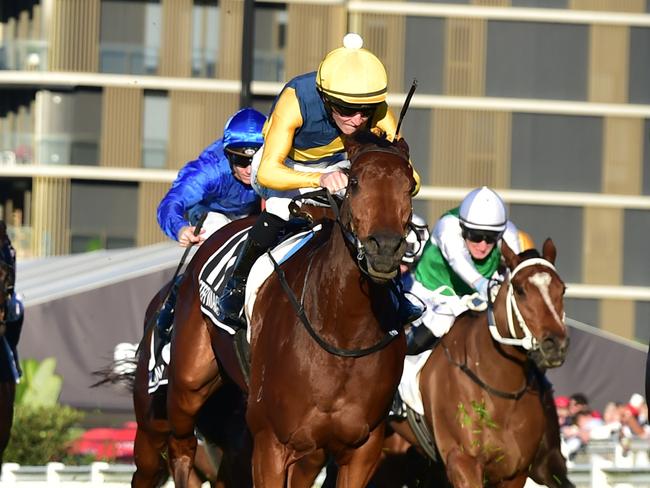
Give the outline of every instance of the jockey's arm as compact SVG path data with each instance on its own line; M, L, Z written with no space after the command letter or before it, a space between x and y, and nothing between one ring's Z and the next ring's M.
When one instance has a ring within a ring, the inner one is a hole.
M478 271L475 266L462 236L459 223L458 218L452 215L444 215L436 224L432 233L431 238L439 248L443 256L457 275L471 287L476 286L473 284L485 278Z
M381 132L385 133L387 138L392 141L395 140L396 134L395 134L397 127L397 122L393 113L387 106L386 110L380 118L376 121L375 126ZM413 170L413 174L416 184L411 196L415 196L419 191L421 184L421 179L411 161L409 161Z
M520 240L519 232L515 224L510 221L507 221L506 228L503 234L503 239L515 254L519 254L523 250L521 245Z
M284 164L292 148L295 132L302 126L303 122L297 97L293 88L286 88L280 96L271 115L268 120L264 129L265 139L261 161L257 174L257 181L263 186L269 189L283 191L301 188L318 188L320 184L320 173L311 173L296 171Z

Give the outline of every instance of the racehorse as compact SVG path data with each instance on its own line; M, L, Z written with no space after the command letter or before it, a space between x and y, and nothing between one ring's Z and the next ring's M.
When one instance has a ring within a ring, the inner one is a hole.
M8 444L13 420L13 409L15 397L16 383L12 354L11 350L15 350L17 344L22 323L22 317L19 323L10 323L6 321L8 311L7 308L11 295L15 278L15 271L12 263L5 262L0 252L0 468L2 464L3 453ZM0 247L6 246L9 242L5 223L0 220Z
M170 469L167 452L171 427L167 415L167 402L168 386L162 385L154 393L149 394L149 363L151 351L150 345L158 311L169 289L171 282L161 289L151 300L145 313L144 334L139 346L133 370L133 359L119 360L104 370L94 373L102 378L94 387L107 383L123 384L132 389L137 426L134 450L135 471L132 478L132 486L136 488L158 487L167 479ZM244 411L245 405L242 391L231 382L221 388L213 390L203 401L193 420L206 442L221 448L222 457L215 473L214 460L208 458L207 447L204 451L205 458L196 466L204 477L210 471L208 478L212 485L224 488L244 488L252 485L250 461L251 453L250 436L245 424ZM203 485L199 476L194 469L187 480L188 486L197 487ZM215 360L212 350L207 348L207 368L210 369Z
M370 478L380 454L387 411L403 367L405 343L394 304L393 278L397 276L411 214L411 194L416 184L408 158L408 145L402 140L394 143L368 134L344 141L351 163L347 190L336 219L320 218L323 229L282 267L283 279L275 272L261 287L251 315L251 379L246 418L254 436L253 475L256 488L281 486L310 487L325 461L326 452L333 454L341 468L339 478L341 487L363 487ZM247 386L225 331L212 325L200 310L198 281L200 270L215 248L246 225L236 221L223 228L201 246L189 265L178 292L169 378L168 413L173 435L169 439L170 457L176 486L185 486L192 466L196 440L193 433L193 417L205 398L229 376L245 390ZM211 343L219 361L206 361ZM301 297L298 314L288 296ZM302 206L302 211L318 213L315 207Z
M510 271L508 279L501 285L494 302L489 302L487 311L480 314L468 312L458 317L449 333L440 340L423 367L419 382L426 422L433 432L438 454L445 466L448 479L455 488L491 486L502 488L522 488L528 476L533 476L550 487L573 486L566 477L566 467L559 451L552 443L559 440L556 427L545 423L557 421L557 416L543 410L553 403L542 399L542 395L550 393L538 371L560 366L564 361L568 347L568 337L564 319L563 297L565 286L554 266L556 250L552 241L548 238L544 243L541 257L536 250L528 250L516 256L504 242L501 251ZM544 436L546 428L552 434Z

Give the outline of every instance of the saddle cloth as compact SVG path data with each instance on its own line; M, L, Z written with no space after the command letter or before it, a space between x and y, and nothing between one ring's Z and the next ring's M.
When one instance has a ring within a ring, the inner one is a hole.
M218 310L218 297L222 291L234 265L234 263L250 229L248 226L234 235L206 261L199 275L200 310L217 326L231 334L235 334L233 329L217 320ZM167 369L170 359L170 344L159 345L158 332L155 327L150 343L149 380L148 390L151 395L161 386L168 384ZM267 254L263 254L256 262L252 268L247 281L244 310L247 321L249 321L258 290L274 270L273 264ZM311 229L291 236L271 251L274 260L279 264L286 261L309 241L323 226L318 225ZM247 337L250 342L250 328L247 329Z
M231 334L235 332L231 327L218 321L218 297L222 291L230 274L237 256L246 237L249 229L245 229L234 236L205 263L199 275L201 310L214 324ZM249 321L258 290L264 282L274 272L274 266L266 252L255 262L247 279L244 310L247 322ZM282 242L271 251L274 260L279 264L285 262L307 243L323 226L317 225L313 229L295 234ZM250 327L246 335L250 338Z

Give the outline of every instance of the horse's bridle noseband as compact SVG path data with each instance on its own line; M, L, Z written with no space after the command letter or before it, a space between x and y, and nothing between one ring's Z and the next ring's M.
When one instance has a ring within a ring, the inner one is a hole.
M519 309L514 293L512 281L517 272L527 267L534 265L541 265L551 269L556 273L556 269L552 263L545 259L541 258L533 258L523 261L510 273L506 298L506 305L508 329L511 337L507 338L502 336L497 327L494 315L494 303L489 292L488 295L488 327L493 339L502 344L521 347L527 351L533 351L540 348L539 342L532 334L524 318ZM517 320L517 324L525 336L519 338L517 335L513 318L513 310ZM561 320L564 322L564 315Z

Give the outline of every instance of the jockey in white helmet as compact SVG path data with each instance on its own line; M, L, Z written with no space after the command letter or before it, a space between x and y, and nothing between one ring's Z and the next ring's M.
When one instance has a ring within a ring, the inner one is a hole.
M486 305L489 280L498 276L501 259L499 242L503 238L515 253L520 253L519 235L516 226L507 219L507 212L503 201L497 193L485 186L473 190L464 198L460 206L446 212L435 225L432 235L415 270L415 283L410 291L425 302L427 309L419 321L415 323L407 337L408 354L417 354L430 346L436 337L440 337L448 332L456 317L468 309L483 310Z

